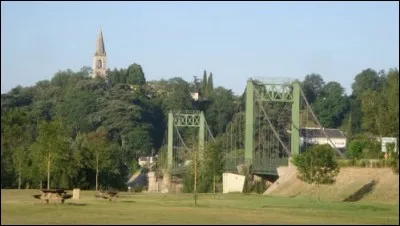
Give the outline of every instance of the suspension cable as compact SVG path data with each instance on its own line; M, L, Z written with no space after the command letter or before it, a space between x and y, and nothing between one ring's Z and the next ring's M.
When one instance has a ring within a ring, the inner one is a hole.
M314 119L317 123L321 130L328 140L333 146L335 150L342 158L346 159L346 158L345 154L338 150L335 145L331 140L329 136L326 133L324 129L322 129L322 127L320 123L316 117L305 96L300 86L300 92L307 105L308 109L309 108L312 115Z
M174 123L174 126L177 132L178 137L182 143L185 148L185 149L190 150L192 149L189 149L183 140L178 129Z
M266 112L265 113L265 109L262 107L262 103L261 103L259 94L256 91L255 94L256 94L258 98L256 98L256 99L259 104L259 105L261 108L274 134L277 138L287 154L290 155L290 151L284 143L283 143L278 134L274 128Z
M215 142L215 139L210 129L206 120L205 118L205 124L208 132L214 142Z

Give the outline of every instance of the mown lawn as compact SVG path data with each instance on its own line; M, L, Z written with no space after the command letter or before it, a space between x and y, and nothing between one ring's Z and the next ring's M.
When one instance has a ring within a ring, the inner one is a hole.
M35 194L40 194L39 190L1 190L1 224L399 224L398 205L389 204L326 202L303 198L290 198L256 195L234 194L200 194L198 198L198 205L194 207L193 194L170 194L120 193L120 198L115 202L96 199L93 191L81 191L81 200L69 200L64 204L55 203L45 204L31 196Z

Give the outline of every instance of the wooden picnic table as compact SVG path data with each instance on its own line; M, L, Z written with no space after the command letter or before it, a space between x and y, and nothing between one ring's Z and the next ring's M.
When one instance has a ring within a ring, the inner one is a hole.
M72 195L67 194L67 192L63 189L41 189L41 195L34 195L35 198L40 199L46 201L48 204L50 199L57 200L61 201L62 205L64 203L65 199L68 199L72 197Z

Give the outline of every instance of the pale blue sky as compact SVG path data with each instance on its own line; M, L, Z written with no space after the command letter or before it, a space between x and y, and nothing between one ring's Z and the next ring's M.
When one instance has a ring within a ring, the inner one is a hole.
M75 71L86 65L91 67L97 33L102 26L104 36L109 68L125 68L135 62L142 65L147 80L167 79L178 76L191 82L194 74L201 78L204 69L214 73L214 86L224 86L239 94L244 91L246 80L250 77L285 77L303 79L307 73L320 73L325 81L339 81L349 94L354 76L362 70L369 67L377 70L399 67L399 2L393 2L204 2L1 2L1 93L5 93L19 84L25 86L33 85L38 81L51 78L58 70L70 68Z

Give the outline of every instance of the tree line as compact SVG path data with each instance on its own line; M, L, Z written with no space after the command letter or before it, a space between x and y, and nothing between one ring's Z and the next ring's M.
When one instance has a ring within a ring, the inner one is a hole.
M30 87L17 86L1 97L1 188L61 187L66 188L79 187L83 189L97 189L103 187L124 188L128 178L137 167L137 157L153 155L161 148L165 134L168 110L203 110L210 129L215 137L222 135L236 111L236 105L244 100L241 96L235 96L231 90L220 86L214 88L212 73L204 71L199 92L203 99L196 101L192 99L191 94L197 85L177 77L166 80L154 81L147 81L142 67L135 63L126 68L108 70L109 80L91 78L91 69L85 66L78 71L67 70L57 72L51 80L43 80ZM387 72L365 69L355 76L351 95L346 95L338 82L325 82L319 74L306 75L302 83L302 89L321 123L325 127L340 128L352 139L366 139L371 137L388 136L398 137L398 69L391 69ZM207 189L211 189L212 177L207 177ZM182 131L182 136L189 136L190 130ZM210 159L206 165L215 164ZM209 167L200 168L207 171Z

